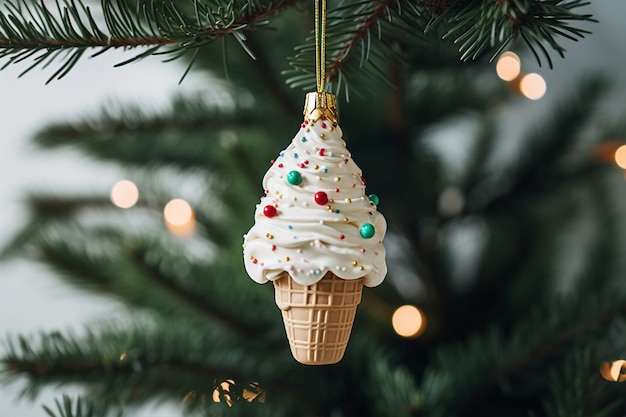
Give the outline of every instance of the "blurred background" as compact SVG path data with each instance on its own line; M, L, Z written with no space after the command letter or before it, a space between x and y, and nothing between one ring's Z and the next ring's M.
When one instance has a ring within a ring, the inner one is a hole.
M130 102L158 111L166 107L174 95L192 93L209 80L193 73L179 86L178 81L184 67L177 63L164 64L153 58L119 68L112 66L128 56L117 52L112 52L91 60L85 59L64 79L44 85L48 75L36 70L19 79L20 68L9 67L0 73L0 124L2 128L2 150L0 154L0 192L3 197L0 219L0 245L5 244L28 220L25 194L30 191L109 194L111 187L127 175L123 170L110 164L95 162L68 148L41 150L31 144L30 137L48 123L74 121L90 114L97 115L101 108ZM566 59L554 58L554 69L539 67L533 57L523 49L518 50L523 72L540 74L547 86L545 95L536 101L519 96L510 103L502 115L512 140L551 108L575 89L582 78L599 72L613 80L608 100L604 104L607 113L626 114L626 27L623 22L626 11L626 3L621 0L607 0L593 3L586 7L601 23L585 25L594 33L579 42L565 42ZM0 335L34 334L40 331L71 330L80 336L84 325L96 320L123 315L126 308L123 303L94 295L69 286L40 264L26 259L13 259L0 263ZM40 404L50 404L59 394L60 388L49 387L34 401L16 399L21 387L19 382L1 388L0 415L28 417L44 415ZM137 415L168 416L174 413L167 405L150 405L139 410ZM455 135L451 134L439 141L439 147L449 147L452 161L457 155ZM79 392L63 387L62 392ZM497 78L494 62L493 77ZM623 189L626 200L626 181Z
M49 152L37 149L30 142L31 136L46 123L54 121L68 121L98 112L103 106L117 106L125 102L141 103L148 107L165 108L174 94L189 92L201 81L192 76L182 85L178 84L182 69L177 63L161 64L157 59L147 60L119 68L112 68L128 56L119 52L112 52L96 59L82 61L70 77L45 85L48 76L43 72L35 71L19 79L22 69L10 67L0 73L0 110L5 147L0 154L1 176L0 187L4 196L0 229L3 244L22 227L27 218L25 200L26 190L55 191L96 192L108 195L112 186L126 176L121 169L89 160L68 149ZM19 259L0 263L0 327L4 335L63 329L72 329L80 333L85 323L101 318L119 315L124 304L75 289L56 279L42 266L27 260ZM41 404L51 404L58 395L54 388L46 389L36 402L18 399L21 388L17 385L1 387L0 404L0 416L44 416ZM150 407L146 415L155 415Z

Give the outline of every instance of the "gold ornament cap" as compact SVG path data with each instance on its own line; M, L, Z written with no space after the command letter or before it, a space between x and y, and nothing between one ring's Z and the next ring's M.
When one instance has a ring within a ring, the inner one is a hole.
M334 122L337 121L338 115L336 105L336 98L334 94L325 92L320 93L316 92L306 93L304 112L304 118L307 119L318 120L322 115Z

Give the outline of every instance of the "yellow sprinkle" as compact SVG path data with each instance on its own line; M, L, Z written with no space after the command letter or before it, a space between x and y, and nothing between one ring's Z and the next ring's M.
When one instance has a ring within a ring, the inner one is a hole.
M332 126L328 128L329 131L333 131L333 127Z
M359 268L360 271L363 271L364 269L363 265L362 267L361 265Z
M343 220L344 222L348 222L349 220L346 216Z
M311 130L308 128L306 128L305 131L308 132Z
M335 177L335 181L339 182L341 179L340 177Z
M353 261L352 264L354 266L355 266L359 263L357 261Z
M288 256L286 256L285 259L285 261L289 262L290 261L290 257Z
M266 233L266 237L271 240L272 239L275 237L271 234L269 233Z
M318 170L316 169L319 169L319 165L315 165L314 168L314 169Z
M334 199L329 199L329 201L331 204L334 203Z
M347 203L351 203L353 201L349 198L347 198L346 201Z
M324 139L325 138L325 134L323 133L321 133L320 136L320 138Z

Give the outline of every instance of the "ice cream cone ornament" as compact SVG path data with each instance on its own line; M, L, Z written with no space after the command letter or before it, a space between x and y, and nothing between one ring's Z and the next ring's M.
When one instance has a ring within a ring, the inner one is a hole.
M365 195L366 183L359 168L351 157L338 124L335 96L323 91L323 75L318 71L318 91L306 95L303 123L287 148L280 152L263 178L264 195L255 210L255 223L244 237L243 253L246 272L257 283L274 282L276 302L282 313L291 351L295 359L304 364L332 364L340 361L346 349L363 286L373 287L380 284L386 276L385 250L382 241L386 231L386 221L377 209L379 198L374 195ZM318 70L325 59L321 52L318 56ZM325 3L321 0L323 13L325 17Z

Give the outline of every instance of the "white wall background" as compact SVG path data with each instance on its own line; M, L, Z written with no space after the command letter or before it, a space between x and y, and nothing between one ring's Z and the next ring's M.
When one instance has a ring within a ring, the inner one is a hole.
M195 80L188 80L181 86L176 85L183 70L175 64L161 64L156 58L116 69L112 66L123 59L120 53L109 53L93 60L84 60L63 80L44 86L48 73L35 70L19 80L17 76L23 67L0 71L0 247L26 220L22 199L27 190L96 190L106 194L114 182L121 178L121 173L110 166L97 164L70 151L40 152L28 144L30 136L48 121L71 120L88 112L95 112L109 99L146 103L153 107L165 104L174 93L193 89ZM66 286L41 266L19 260L0 263L0 339L8 334L34 333L40 330L78 329L91 320L114 314L121 306L115 302L95 297ZM565 91L575 87L575 81L580 75L597 70L607 71L621 82L614 89L622 107L615 109L626 114L626 25L622 22L626 14L626 3L622 0L606 0L589 5L588 10L600 20L600 24L589 26L595 33L578 43L568 42L566 60L555 59L555 69L538 68L530 57L523 61L524 72L540 72L548 83L548 94L540 102L526 104L529 114L538 114L539 107L558 98ZM51 404L64 390L47 389L36 401L17 401L19 383L0 387L0 416L15 417L45 416L40 404ZM148 408L137 415L164 416L178 415L173 409L161 406L157 410Z

